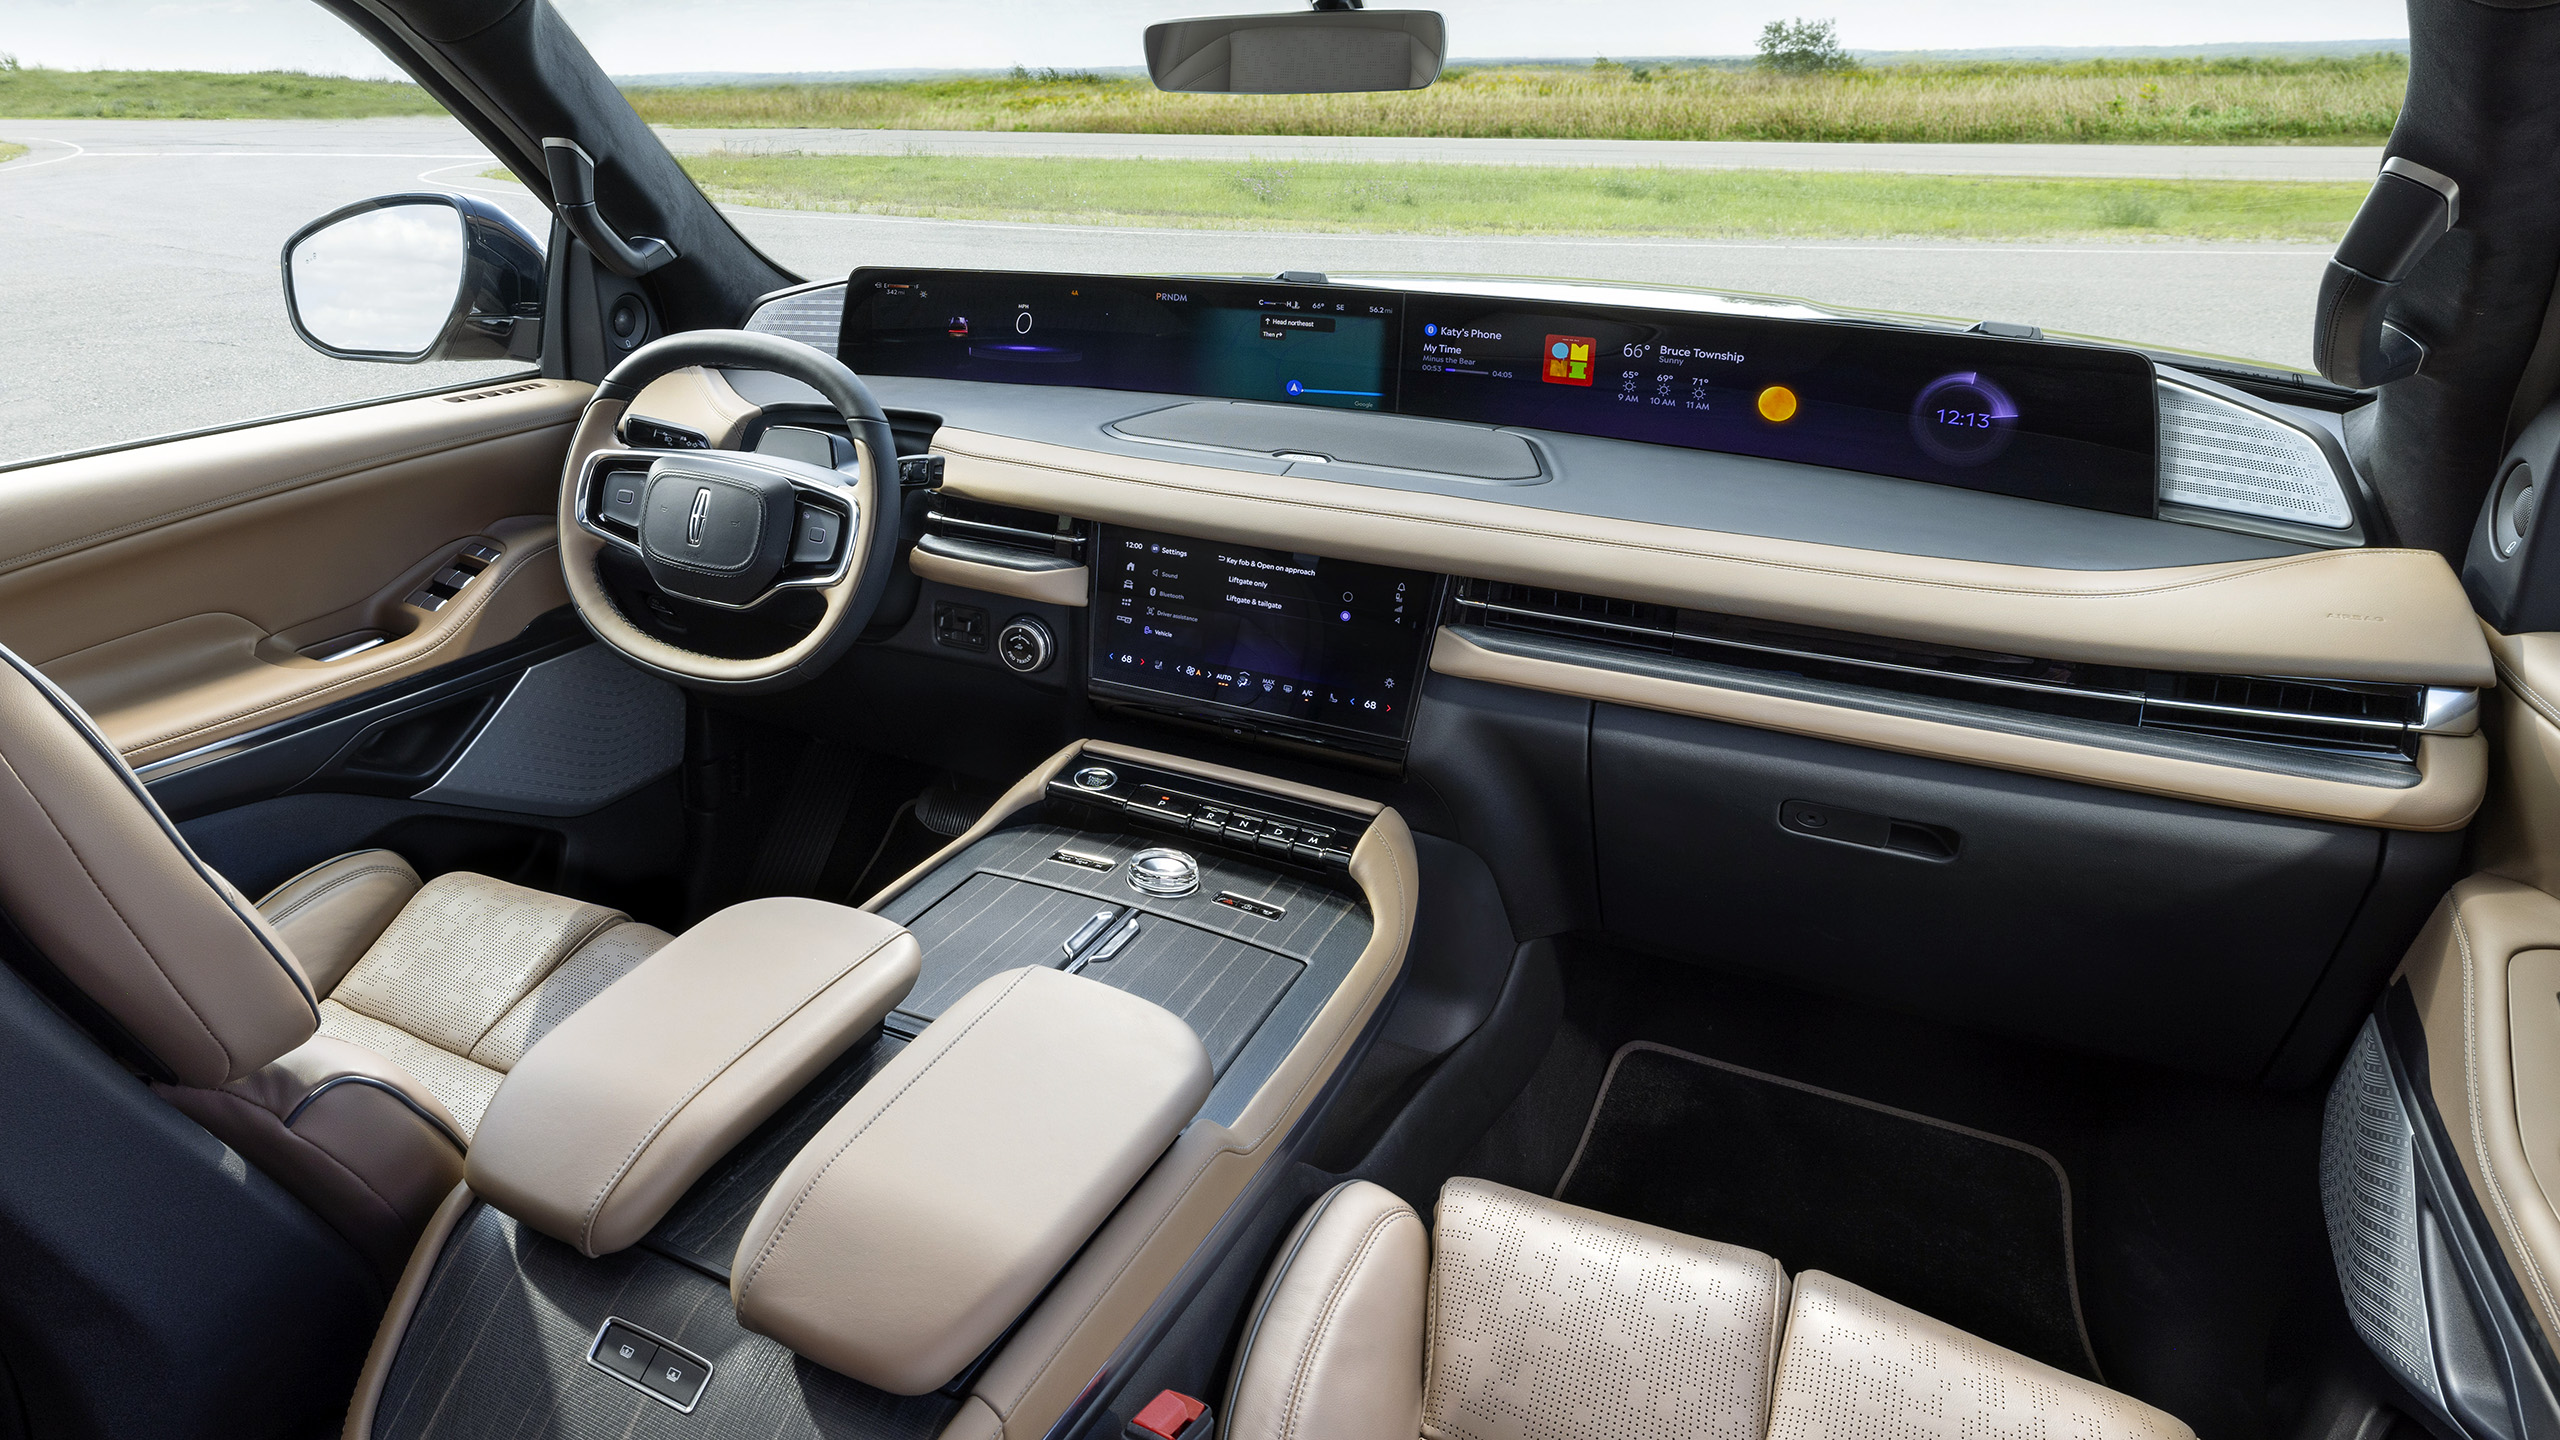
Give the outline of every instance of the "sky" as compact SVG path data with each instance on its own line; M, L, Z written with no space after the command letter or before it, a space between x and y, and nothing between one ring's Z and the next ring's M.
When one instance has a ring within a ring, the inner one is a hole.
M1767 19L1836 18L1843 44L1861 50L1963 49L2028 46L2139 46L2398 38L2408 33L2402 0L2144 0L1773 0L1742 6L1725 0L1440 0L1455 57L1556 57L1744 54ZM832 71L912 68L1103 67L1143 65L1140 34L1152 21L1228 10L1216 0L554 0L609 73ZM391 76L389 64L339 21L306 0L7 0L0 4L0 51L55 68L297 69L358 76ZM1245 0L1233 12L1297 8L1274 0Z

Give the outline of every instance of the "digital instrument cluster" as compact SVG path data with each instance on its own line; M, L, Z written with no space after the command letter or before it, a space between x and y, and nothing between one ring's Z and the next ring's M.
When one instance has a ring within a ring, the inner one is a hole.
M1142 391L1363 410L1580 434L1836 467L2134 515L2154 514L2159 450L2154 370L2133 350L1851 322L1495 300L1428 293L1266 282L864 268L849 277L839 356L857 372Z

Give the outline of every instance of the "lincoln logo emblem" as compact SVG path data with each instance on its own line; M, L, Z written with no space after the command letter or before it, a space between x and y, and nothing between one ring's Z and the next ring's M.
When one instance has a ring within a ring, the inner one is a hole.
M712 491L710 487L705 486L698 489L691 505L688 521L686 542L689 547L698 548L702 545L711 505Z

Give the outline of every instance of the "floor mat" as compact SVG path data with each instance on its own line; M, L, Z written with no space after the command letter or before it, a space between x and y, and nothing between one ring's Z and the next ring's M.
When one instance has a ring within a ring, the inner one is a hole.
M1791 1273L1821 1269L2001 1345L2087 1379L2101 1379L2082 1322L2073 1264L2069 1181L2052 1156L2024 1144L1641 1041L1618 1050L1555 1198L1575 1205L1769 1253Z

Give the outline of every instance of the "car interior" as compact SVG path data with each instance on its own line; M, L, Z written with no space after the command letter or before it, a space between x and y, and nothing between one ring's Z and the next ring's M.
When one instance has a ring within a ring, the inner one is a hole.
M1964 328L1686 289L1442 274L1139 275L874 266L792 275L739 236L543 0L318 0L430 91L551 210L545 236L468 194L387 194L312 220L279 258L286 319L313 348L357 363L516 358L520 376L44 460L0 481L0 1436L1286 1440L2071 1436L2099 1440L2529 1440L2560 1421L2560 507L2536 502L2560 463L2560 17L2546 8L2414 0L2406 112L2320 293L2317 376L1983 323ZM1416 89L1440 71L1439 17L1347 7L1154 26L1147 63L1170 90Z

